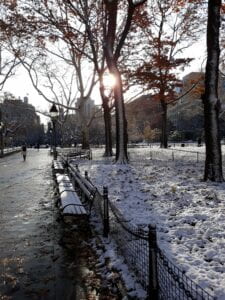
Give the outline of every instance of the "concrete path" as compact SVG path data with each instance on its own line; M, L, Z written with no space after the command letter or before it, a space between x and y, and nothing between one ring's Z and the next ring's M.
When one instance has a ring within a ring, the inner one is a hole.
M85 232L82 236L75 231L71 233L71 231L64 227L62 236L62 224L57 221L58 215L54 204L53 189L53 185L51 173L51 165L52 157L48 155L48 150L42 149L38 151L35 149L28 149L27 159L24 163L20 154L16 154L0 159L0 299L4 300L9 299L23 300L28 299L57 299L61 300L72 299L82 300L83 299L98 299L100 298L94 296L93 291L97 292L95 287L101 285L99 278L88 276L89 280L88 285L85 276L90 273L90 268L96 264L97 259L89 246L82 242L88 238ZM120 299L115 296L103 297L101 299Z

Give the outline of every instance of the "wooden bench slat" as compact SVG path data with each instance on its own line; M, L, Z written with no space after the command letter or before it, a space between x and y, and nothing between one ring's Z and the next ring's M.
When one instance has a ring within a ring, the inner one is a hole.
M75 177L75 179L77 182L79 186L79 187L84 193L87 197L91 197L90 196L91 193L88 189L79 178Z
M89 197L96 192L96 187L91 184L93 183L89 182L86 178L83 178L81 174L72 166L70 166L70 169L78 184L81 189L85 194L88 198Z
M82 176L80 172L79 172L72 166L70 166L70 168L75 176L79 178L82 182L83 184L84 182L85 186L87 186L88 189L91 190L95 188L91 182Z

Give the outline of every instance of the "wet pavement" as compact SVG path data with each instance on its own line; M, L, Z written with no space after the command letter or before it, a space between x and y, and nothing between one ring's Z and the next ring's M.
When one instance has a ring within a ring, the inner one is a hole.
M60 221L53 194L53 184L51 170L52 157L48 153L48 149L35 150L37 149L28 149L27 161L23 162L20 154L14 154L0 160L0 275L0 299L14 299L18 300L31 299L57 299L61 300L72 299L120 299L107 290L101 294L101 278L94 270L97 260L95 253L87 242L91 234L87 227L78 232L76 225L67 227Z

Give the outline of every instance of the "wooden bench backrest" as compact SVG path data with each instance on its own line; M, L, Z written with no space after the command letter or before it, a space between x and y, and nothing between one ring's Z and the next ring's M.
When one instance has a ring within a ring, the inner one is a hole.
M69 167L69 168L72 175L75 180L79 186L79 187L86 196L91 200L92 200L91 197L92 199L95 195L96 191L96 187L92 185L92 183L82 176L78 170L72 166Z

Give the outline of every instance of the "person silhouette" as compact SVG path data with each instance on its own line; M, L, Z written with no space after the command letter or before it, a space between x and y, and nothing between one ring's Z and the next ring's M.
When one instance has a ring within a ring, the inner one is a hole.
M27 160L26 159L27 149L26 144L23 144L21 148L21 153L23 157L23 161Z

